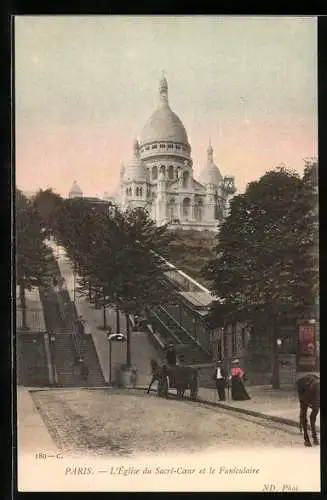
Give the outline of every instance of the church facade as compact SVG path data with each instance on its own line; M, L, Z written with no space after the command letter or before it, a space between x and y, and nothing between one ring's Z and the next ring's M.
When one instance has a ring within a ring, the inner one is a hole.
M191 149L185 128L181 120L171 109L168 99L168 83L164 76L160 79L159 94L159 106L150 117L143 130L140 140L134 142L132 159L128 164L122 166L120 174L120 189L118 203L122 209L141 207L146 208L155 222L159 225L167 224L172 227L188 229L209 230L216 230L218 221L226 215L230 198L235 192L234 177L223 177L213 158L213 149L210 143L207 152L207 163L198 180L194 176Z
M194 176L191 148L185 128L179 117L171 109L168 98L168 85L166 77L162 76L159 87L159 100L158 107L150 117L144 127L139 141L134 140L132 160L121 167L119 188L116 194L111 196L105 193L103 199L116 203L123 209L141 207L146 209L158 226L166 224L171 228L217 231L218 223L227 215L230 199L236 191L234 177L230 176L223 177L213 158L213 149L210 142L207 151L207 161L197 181ZM80 197L84 195L75 181L69 193L69 197Z

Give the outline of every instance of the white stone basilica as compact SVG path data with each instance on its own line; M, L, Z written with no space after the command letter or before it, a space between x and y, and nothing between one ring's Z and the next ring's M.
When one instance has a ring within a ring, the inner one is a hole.
M141 207L146 208L154 221L159 225L168 224L172 228L207 230L217 230L217 224L226 214L230 198L235 192L234 177L222 177L219 169L215 164L213 158L213 149L210 143L207 152L207 163L200 176L199 181L194 178L191 148L184 125L177 115L171 109L168 100L168 86L166 78L162 76L159 89L160 102L158 107L148 120L144 128L139 142L134 142L132 161L121 167L119 192L114 201L123 209ZM70 196L74 195L71 191Z

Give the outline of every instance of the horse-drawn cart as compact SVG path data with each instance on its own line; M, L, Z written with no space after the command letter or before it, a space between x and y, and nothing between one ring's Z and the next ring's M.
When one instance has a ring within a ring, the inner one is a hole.
M197 369L189 366L173 365L161 365L158 369L157 375L158 379L158 395L162 397L167 397L169 389L173 388L177 390L177 397L182 398L186 390L190 390L190 396L193 401L197 400L198 388L198 374Z

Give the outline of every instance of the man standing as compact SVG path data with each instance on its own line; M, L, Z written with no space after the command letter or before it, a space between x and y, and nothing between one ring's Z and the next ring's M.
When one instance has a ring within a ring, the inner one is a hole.
M222 367L222 362L219 360L217 364L213 373L212 377L215 382L216 387L218 395L220 401L225 401L226 399L225 395L226 385L226 372L223 366Z
M177 358L175 346L172 344L168 344L167 348L166 349L166 356L165 354L167 364L173 366L177 364Z

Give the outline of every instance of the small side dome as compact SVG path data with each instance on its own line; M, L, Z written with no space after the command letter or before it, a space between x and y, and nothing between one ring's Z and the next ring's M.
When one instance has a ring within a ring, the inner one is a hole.
M218 167L215 164L213 160L213 149L210 142L207 151L207 165L202 171L200 175L199 180L202 185L212 185L219 186L223 180L223 178Z
M70 199L71 198L78 197L83 197L83 193L81 189L77 183L78 182L74 181L68 195Z
M131 181L135 180L142 181L147 181L147 170L140 158L139 151L139 145L136 139L133 146L133 155L132 159L124 169L123 174L123 181Z

